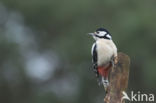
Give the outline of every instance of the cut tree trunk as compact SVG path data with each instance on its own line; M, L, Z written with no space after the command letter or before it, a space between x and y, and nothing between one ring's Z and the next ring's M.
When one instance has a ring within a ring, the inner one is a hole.
M125 103L124 99L123 101L122 99L123 95L122 93L124 90L125 92L128 86L129 70L130 60L129 56L123 53L118 53L117 64L115 64L110 73L110 80L109 78L110 84L108 88L107 93L104 99L104 102L107 103Z

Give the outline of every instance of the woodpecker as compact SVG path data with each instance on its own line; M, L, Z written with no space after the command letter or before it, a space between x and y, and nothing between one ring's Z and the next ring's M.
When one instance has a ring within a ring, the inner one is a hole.
M114 65L115 64L117 63L117 48L112 39L112 38L111 34L105 29L103 28L99 28L93 33L89 33L89 35L90 35L95 39L95 43L93 43L91 51L92 57L93 69L96 74L97 78L98 76L99 84L103 84L104 87L107 92L107 88L109 85L109 73L111 69Z

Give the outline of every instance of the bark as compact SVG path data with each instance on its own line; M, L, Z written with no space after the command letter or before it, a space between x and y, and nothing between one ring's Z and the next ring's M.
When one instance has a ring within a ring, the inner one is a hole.
M115 64L110 73L110 80L109 78L110 84L108 88L107 93L104 99L104 102L107 103L125 103L124 99L122 102L122 98L123 94L122 93L124 90L125 92L128 86L129 70L130 60L129 56L123 53L118 53L117 62L117 64Z

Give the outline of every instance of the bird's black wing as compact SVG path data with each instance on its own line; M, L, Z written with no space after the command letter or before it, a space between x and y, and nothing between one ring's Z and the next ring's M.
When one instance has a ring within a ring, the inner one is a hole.
M92 47L92 59L93 65L93 69L96 74L97 78L99 75L99 74L97 70L98 69L97 62L98 57L97 56L97 46L95 42Z

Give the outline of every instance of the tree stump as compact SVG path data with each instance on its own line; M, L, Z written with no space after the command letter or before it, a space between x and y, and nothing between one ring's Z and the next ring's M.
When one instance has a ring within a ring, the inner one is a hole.
M108 88L107 93L104 99L104 102L107 103L125 103L124 99L122 102L123 93L122 95L122 93L124 90L125 92L128 86L129 70L130 60L129 56L123 53L118 53L118 60L116 66L115 64L110 73L110 80L109 78L110 84Z

